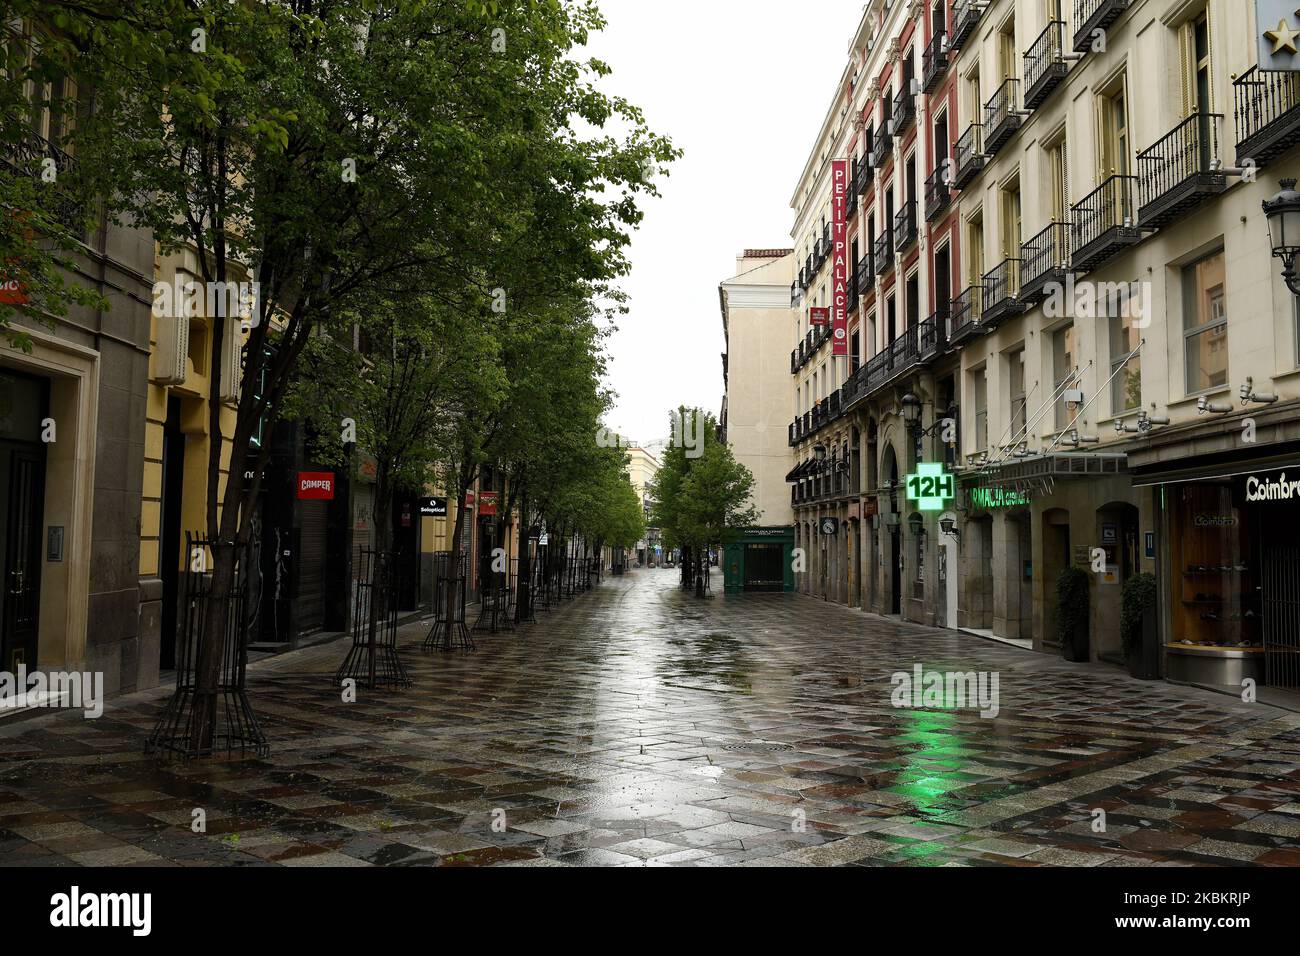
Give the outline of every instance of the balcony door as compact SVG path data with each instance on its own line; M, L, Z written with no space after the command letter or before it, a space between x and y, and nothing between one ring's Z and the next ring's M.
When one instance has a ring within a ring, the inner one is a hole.
M1129 112L1127 106L1127 95L1126 82L1122 77L1114 87L1103 96L1100 102L1099 119L1099 183L1115 175L1128 176L1131 168L1129 159L1130 141Z
M1207 9L1184 26L1180 32L1181 74L1183 116L1188 117L1197 116L1197 156L1202 170L1210 169L1212 140L1210 125L1214 108L1209 15Z

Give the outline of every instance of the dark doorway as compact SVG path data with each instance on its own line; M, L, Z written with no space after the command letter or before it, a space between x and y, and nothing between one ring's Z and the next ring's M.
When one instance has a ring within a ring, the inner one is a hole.
M167 401L167 414L163 435L162 489L159 554L159 573L162 583L162 601L160 621L159 669L165 671L173 670L175 666L177 619L180 599L182 514L185 446L186 438L180 427L181 399L170 396Z
M890 587L890 614L901 615L901 585L903 574L901 558L900 530L896 527L890 530L889 538L890 542L890 568L892 569Z
M4 372L0 374L0 501L4 506L0 516L5 544L2 556L0 600L0 661L6 671L14 672L21 663L33 668L37 666L43 514L46 445L40 440L48 407L48 381Z
M746 591L766 592L771 591L779 592L784 590L784 545L777 543L750 543L745 545L743 586Z
M420 547L419 538L420 519L419 500L416 496L400 492L396 497L393 509L392 550L397 554L397 570L398 608L405 611L414 610L418 603Z

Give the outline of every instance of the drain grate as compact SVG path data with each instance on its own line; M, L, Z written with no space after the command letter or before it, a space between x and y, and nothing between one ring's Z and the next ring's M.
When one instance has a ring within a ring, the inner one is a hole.
M763 752L782 752L795 750L792 745L773 743L741 743L725 745L721 748L726 751Z

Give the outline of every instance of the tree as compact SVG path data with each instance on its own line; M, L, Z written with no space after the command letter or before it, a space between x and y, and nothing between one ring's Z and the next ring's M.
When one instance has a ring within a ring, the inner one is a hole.
M717 440L716 420L698 408L687 409L684 405L674 413L671 425L674 435L679 437L665 451L661 465L647 492L653 500L651 520L661 531L666 546L680 549L683 557L683 587L694 578L697 595L702 595L707 567L707 548L727 542L735 529L753 524L759 513L750 503L754 480L748 469L734 459L729 446ZM682 436L688 435L701 439L690 448Z
M280 417L299 359L320 329L332 333L376 301L420 294L489 322L499 301L521 294L526 277L539 277L538 298L603 281L623 270L627 231L638 223L637 194L652 192L648 171L674 154L666 140L648 133L636 108L593 89L604 64L579 64L567 54L603 21L588 3L379 2L375 0L300 0L246 4L212 0L194 3L186 16L158 22L160 56L141 71L125 63L104 73L103 100L119 123L97 148L127 175L118 185L119 205L153 231L165 250L192 247L208 287L251 278L259 290L252 309L214 321L210 339L211 395L228 386L222 362L230 338L247 330L240 375L263 386L239 389L233 434L210 443L206 532L212 551L210 600L203 625L206 634L225 634L230 594L269 446L246 469L230 468L231 481L219 481L223 457L243 456L255 431ZM460 494L477 472L486 435L475 428L496 402L493 390L465 371L472 362L455 362L447 407L453 419L449 487ZM213 744L222 641L201 644L191 750L207 753ZM579 126L599 129L616 116L630 130L621 138L580 135ZM222 436L219 402L210 401L210 435ZM493 356L490 330L473 360ZM505 45L493 44L494 31L504 31Z

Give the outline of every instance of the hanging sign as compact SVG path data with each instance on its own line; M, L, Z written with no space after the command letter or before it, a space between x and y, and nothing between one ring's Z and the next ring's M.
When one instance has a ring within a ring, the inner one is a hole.
M498 497L499 493L495 491L483 491L479 493L479 516L495 516L497 512Z
M1295 0L1256 0L1256 27L1259 32L1258 43L1258 63L1260 71L1300 71L1300 11Z
M297 499L302 500L333 500L335 475L331 472L299 472L297 476Z
M829 324L829 310L824 307L814 307L810 309L809 322L811 326L825 326Z
M906 495L908 500L917 502L921 511L939 511L944 509L946 503L954 498L955 492L954 476L945 472L942 463L919 463L915 474L908 475L905 479Z
M847 324L847 196L849 187L848 164L846 160L833 160L831 169L832 197L833 286L832 313L833 356L848 356Z
M820 520L820 530L822 535L837 535L839 523L837 518L831 517L825 517Z
M443 497L425 497L420 499L420 512L421 516L430 517L447 517L447 498Z

